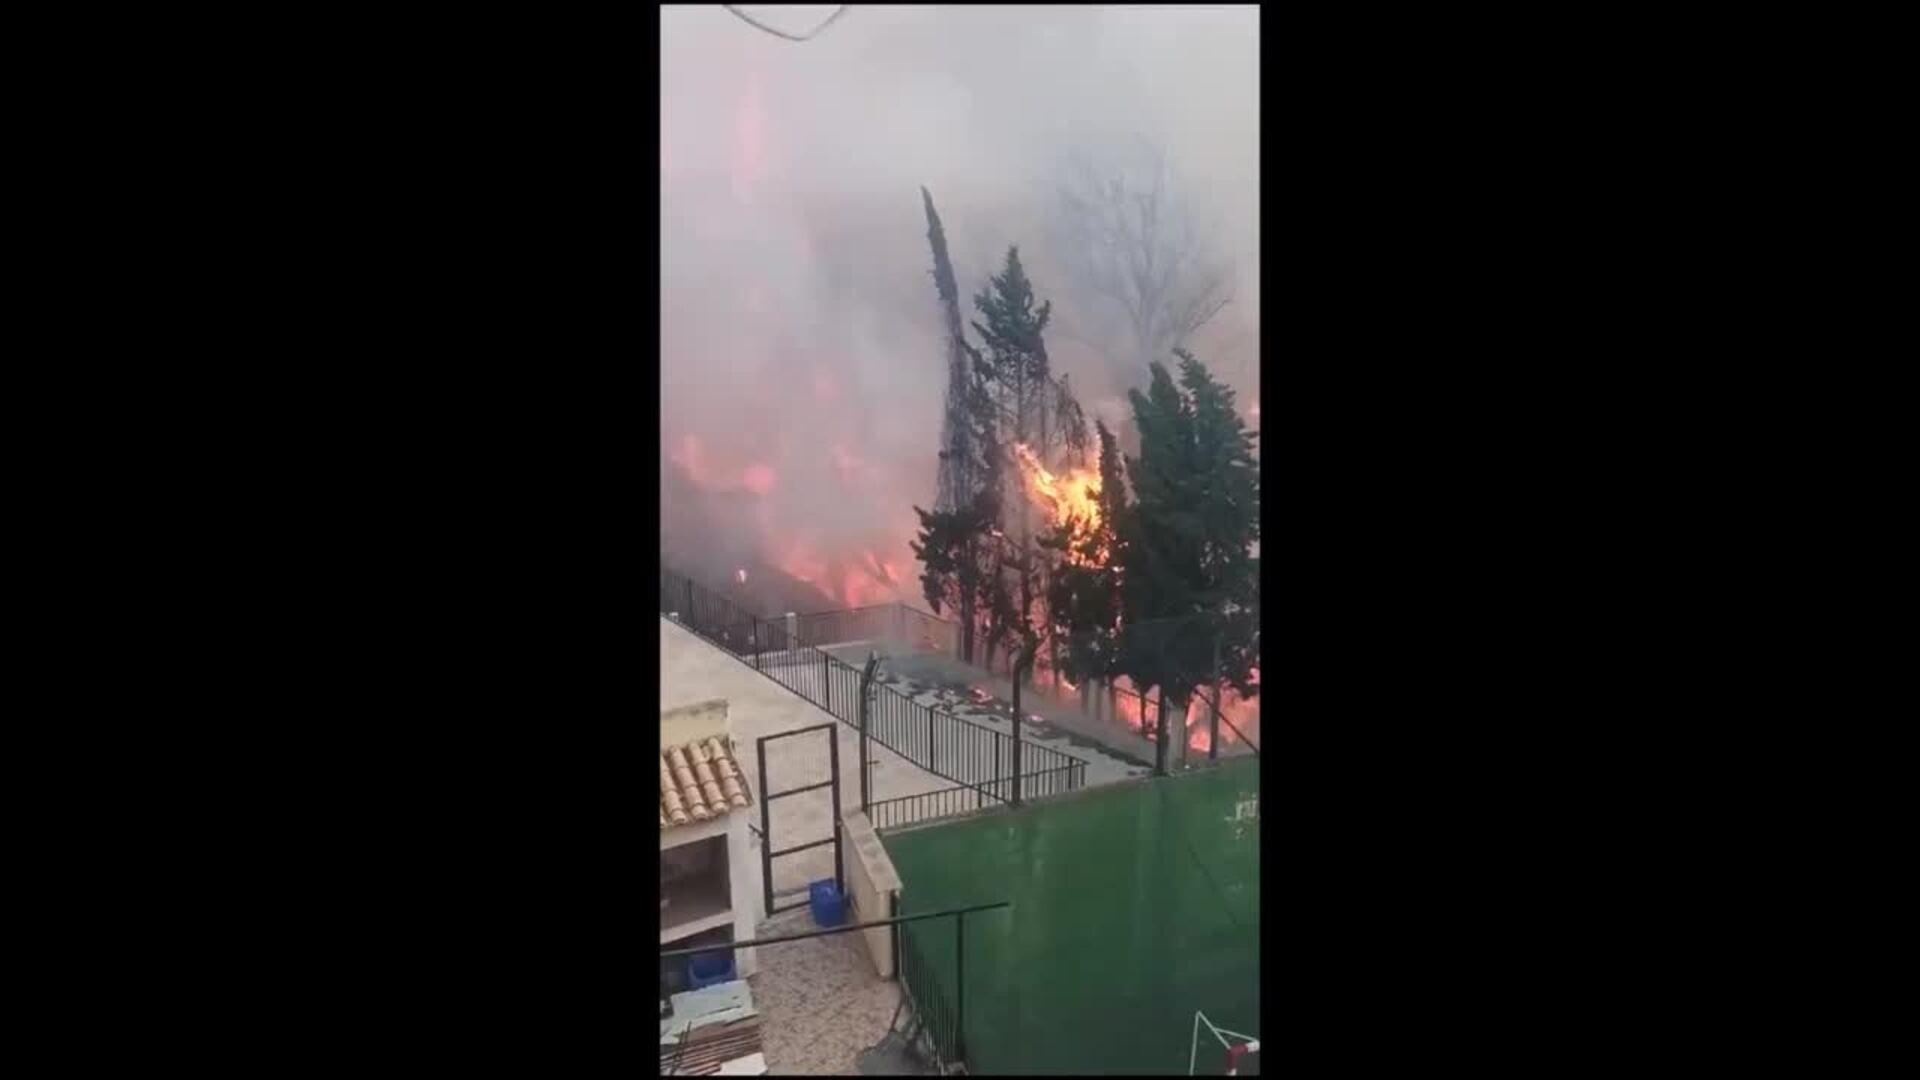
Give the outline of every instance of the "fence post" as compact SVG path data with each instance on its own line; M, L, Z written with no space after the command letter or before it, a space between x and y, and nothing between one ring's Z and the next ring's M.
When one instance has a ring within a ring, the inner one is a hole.
M956 1062L966 1061L964 1050L964 1006L965 992L964 969L964 928L965 912L955 915L956 935L956 1016L953 1055Z
M1222 689L1220 678L1221 664L1221 637L1216 633L1214 653L1214 693L1211 705L1211 725L1209 749L1209 761L1217 761L1218 755L1220 705Z
M770 804L766 798L768 790L766 783L767 774L765 741L763 737L755 741L759 769L756 780L760 787L759 796L761 823L761 859L763 876L764 906L761 917L771 917L774 906L773 898L772 849L770 830Z
M1011 747L1013 772L1013 805L1021 805L1021 772L1022 750L1020 737L1023 715L1022 698L1021 694L1023 671L1030 670L1035 654L1035 643L1030 643L1016 655L1011 671L1012 677L1013 719L1012 724L1013 742Z
M904 983L900 965L900 934L903 924L896 923L891 927L890 942L893 978ZM899 918L898 891L893 890L888 892L888 918Z
M863 813L871 813L870 783L868 770L869 750L869 721L872 679L880 658L871 650L862 675L859 708L859 762L861 805Z
M686 601L686 609L688 613L688 624L690 628L694 628L696 633L698 632L696 627L697 621L694 615L694 608L693 585L691 579L687 579L685 585Z
M757 617L750 616L750 637L751 647L754 659L754 665L757 671L761 666L760 661L760 652L757 629Z
M1002 737L995 731L993 737L994 763L992 783L996 788L996 796L1004 802L1004 797L1000 796L997 790L1000 779L1002 763L1001 758L1001 743Z
M822 676L822 709L831 715L831 704L829 655L822 650L821 654Z
M831 822L834 856L835 887L844 897L846 890L843 850L843 810L840 766L838 748L839 728L831 728L825 732L829 738L831 781Z
M931 706L926 706L929 721L928 754L927 770L935 773L935 756L934 752L935 730L935 712Z

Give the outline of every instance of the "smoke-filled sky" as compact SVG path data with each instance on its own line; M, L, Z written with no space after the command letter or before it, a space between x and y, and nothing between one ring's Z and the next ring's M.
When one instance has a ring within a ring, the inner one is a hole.
M703 507L694 539L665 517L693 518L685 507L662 506L668 559L690 562L689 543L717 562L759 559L813 581L842 602L893 598L871 588L893 572L914 599L911 505L932 506L946 369L920 186L930 189L945 226L967 318L976 318L971 299L1017 243L1039 296L1058 309L1047 343L1056 369L1069 373L1088 414L1125 425L1124 392L1147 377L1110 347L1112 315L1077 302L1048 244L1063 154L1103 153L1141 137L1163 148L1186 196L1212 217L1214 249L1235 267L1234 301L1190 343L1202 360L1239 389L1243 408L1258 400L1258 11L1255 7L853 7L813 39L796 44L755 29L718 6L662 9L661 139L663 504L705 490L721 508ZM798 34L817 26L833 7L742 8L757 19ZM848 580L853 562L884 564L861 585Z

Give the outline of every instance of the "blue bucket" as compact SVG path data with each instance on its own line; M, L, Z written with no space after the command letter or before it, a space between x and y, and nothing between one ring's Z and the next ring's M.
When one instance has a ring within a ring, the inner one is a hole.
M823 927L838 926L844 919L844 899L833 879L812 882L809 887L811 912L816 925Z
M733 953L721 951L696 954L689 958L687 969L688 980L695 990L736 979Z

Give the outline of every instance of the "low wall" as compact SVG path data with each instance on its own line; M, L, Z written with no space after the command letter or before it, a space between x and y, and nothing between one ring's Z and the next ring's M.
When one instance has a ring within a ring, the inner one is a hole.
M858 921L872 921L891 917L890 898L900 892L900 880L891 860L865 814L856 810L843 815L844 837L854 856L846 861L848 889ZM859 931L878 974L885 979L894 975L890 927L878 927Z
M681 746L693 741L715 736L725 738L729 736L728 703L725 699L713 699L661 711L661 748Z

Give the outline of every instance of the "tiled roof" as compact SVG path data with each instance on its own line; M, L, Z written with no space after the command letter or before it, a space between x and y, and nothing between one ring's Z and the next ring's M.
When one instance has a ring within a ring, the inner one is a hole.
M662 751L660 766L660 826L663 830L697 821L702 821L751 805L744 777L733 757L729 738L712 736Z

